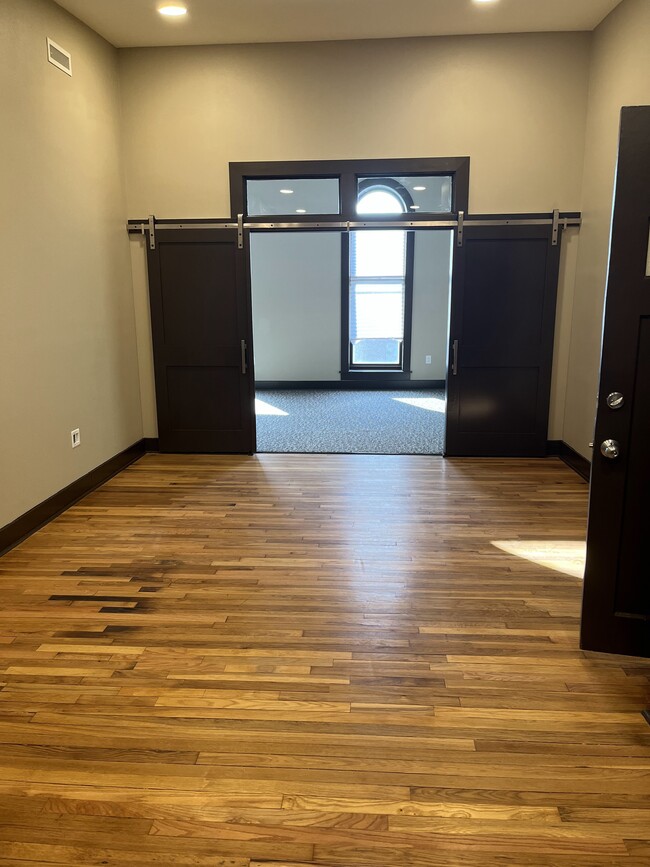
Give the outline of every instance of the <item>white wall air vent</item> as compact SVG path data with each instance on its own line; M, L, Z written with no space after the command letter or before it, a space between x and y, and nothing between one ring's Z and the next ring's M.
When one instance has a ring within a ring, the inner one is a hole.
M72 69L71 54L49 38L47 38L48 61L70 76L72 75Z

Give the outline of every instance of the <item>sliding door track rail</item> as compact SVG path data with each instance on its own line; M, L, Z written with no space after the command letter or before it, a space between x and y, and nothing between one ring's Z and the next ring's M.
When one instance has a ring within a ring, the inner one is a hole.
M557 245L559 230L580 226L582 221L580 212L561 212L557 210L550 213L519 214L467 215L461 210L456 217L408 219L378 219L347 221L337 219L288 221L276 220L271 221L247 220L240 214L238 221L216 219L196 220L158 220L151 214L145 219L128 220L127 229L129 234L149 235L149 243L155 247L155 233L167 230L238 230L239 246L243 245L243 231L305 231L309 230L350 231L365 229L390 229L431 230L458 229L458 244L462 246L464 229L468 227L491 226L553 226L553 245Z

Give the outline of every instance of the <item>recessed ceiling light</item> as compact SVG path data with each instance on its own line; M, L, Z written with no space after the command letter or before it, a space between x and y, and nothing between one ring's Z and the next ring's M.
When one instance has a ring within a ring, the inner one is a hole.
M306 210L304 209L296 209L296 213L303 214L307 213L306 212Z
M420 209L420 206L418 205L411 205L410 208L411 209L415 210Z
M171 3L159 7L158 10L160 14L168 17L181 17L187 14L187 8L183 5L179 3Z
M497 2L497 0L473 0L474 3L481 4L486 3L484 4L495 2Z
M290 189L282 189L281 188L280 193L285 194L293 194L294 191Z
M425 191L427 187L423 186L415 186L413 187L414 191Z

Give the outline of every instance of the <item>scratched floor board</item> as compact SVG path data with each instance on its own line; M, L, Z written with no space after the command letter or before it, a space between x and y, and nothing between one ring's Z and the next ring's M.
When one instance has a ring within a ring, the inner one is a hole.
M0 865L161 865L234 867L650 867L650 729L641 714L649 699L650 662L580 652L578 636L587 485L558 460L444 460L419 456L274 455L231 457L148 455L87 497L0 560Z

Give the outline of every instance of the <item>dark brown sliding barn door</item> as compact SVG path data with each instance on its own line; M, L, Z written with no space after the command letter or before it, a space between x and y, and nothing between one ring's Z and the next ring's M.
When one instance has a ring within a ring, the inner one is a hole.
M237 231L232 229L159 229L156 233L156 248L148 250L148 265L160 450L164 452L252 453L254 449L253 378L251 367L251 346L244 253L237 245Z
M581 645L582 649L650 657L650 257L648 252L650 216L650 106L623 108L611 241L600 380L591 485L586 568L582 614Z
M452 456L542 456L546 454L553 343L560 245L552 245L552 225L466 226L462 247L456 247L451 302L446 454Z

